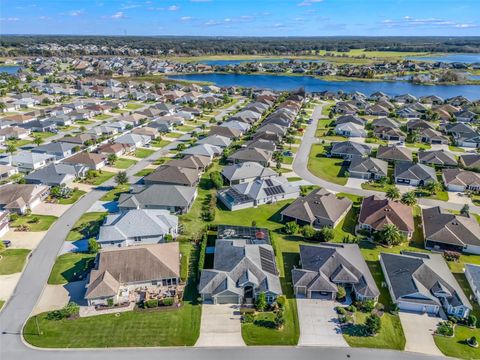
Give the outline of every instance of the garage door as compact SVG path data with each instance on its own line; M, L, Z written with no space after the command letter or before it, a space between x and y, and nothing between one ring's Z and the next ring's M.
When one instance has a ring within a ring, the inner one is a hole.
M311 299L316 299L331 300L332 298L332 293L329 292L325 292L313 291L310 293Z
M400 310L417 312L422 313L426 312L432 314L437 314L438 312L438 307L434 306L426 306L422 304L418 304L406 302L399 302L398 304Z
M219 304L237 304L239 303L239 299L237 295L224 295L222 296L218 296L216 299L216 303Z

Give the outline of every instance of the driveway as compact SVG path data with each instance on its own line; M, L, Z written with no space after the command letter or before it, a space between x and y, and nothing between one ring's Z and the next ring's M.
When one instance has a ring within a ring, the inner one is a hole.
M85 291L86 280L82 281L78 281L69 283L65 285L46 285L39 300L34 309L32 315L35 315L44 312L60 309L72 301L80 305L85 303L84 297Z
M435 344L433 336L437 323L442 320L437 317L430 316L426 314L411 313L402 311L399 314L406 339L406 343L405 350L432 355L442 355L442 354Z
M344 347L348 346L341 332L338 322L338 318L334 309L336 305L334 301L307 299L297 299L297 307L300 329L300 336L298 346L321 346Z
M35 207L34 212L35 214L44 215L52 215L58 217L62 216L68 209L71 205L67 205L55 204L49 203L42 201L39 205Z
M239 306L235 305L221 305L203 304L201 320L200 335L195 346L198 347L230 347L245 346L241 333L241 324Z
M26 232L10 230L7 233L0 237L1 240L10 240L12 243L11 248L20 249L27 249L34 250L40 243L44 237L47 231L35 232L30 231Z
M345 186L352 188L361 189L362 189L361 184L363 184L363 183L368 181L364 179L354 178L350 177L350 179L349 177Z

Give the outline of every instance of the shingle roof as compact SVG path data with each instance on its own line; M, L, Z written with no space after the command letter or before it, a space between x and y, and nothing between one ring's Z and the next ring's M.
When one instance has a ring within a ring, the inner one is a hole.
M155 184L148 186L142 186L134 188L131 193L122 193L119 198L118 205L121 208L151 208L157 206L187 207L193 199L196 193L196 188L176 185L170 185Z
M360 223L369 225L375 230L382 230L386 224L394 224L400 230L406 232L412 232L414 229L414 222L412 213L412 209L408 206L398 202L380 198L374 195L363 199L359 219Z

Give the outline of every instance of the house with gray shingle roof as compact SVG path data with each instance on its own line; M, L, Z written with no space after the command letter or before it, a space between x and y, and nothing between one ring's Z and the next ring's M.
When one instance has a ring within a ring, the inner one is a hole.
M195 187L191 187L174 185L169 185L155 184L148 186L136 186L128 193L122 193L118 200L118 206L121 211L127 211L133 209L156 209L167 210L174 214L184 214L188 212L192 205L197 195L197 191Z
M231 163L254 162L256 162L268 168L273 155L272 151L265 150L257 148L241 148L227 158L227 161Z
M442 149L443 150L422 151L418 152L418 162L422 164L429 165L433 165L439 167L448 167L457 166L457 161L454 155L451 153Z
M469 171L456 168L451 169L444 169L442 172L442 177L445 187L450 191L459 191L463 192L467 190L476 191L480 191L480 174L472 171Z
M258 163L254 162L244 162L242 163L230 165L223 168L221 173L224 179L231 185L240 184L240 183L249 182L259 179L267 179L279 176L272 168L265 167Z
M301 268L294 268L292 271L292 279L295 295L299 298L334 300L338 290L338 286L342 286L352 291L358 300L377 300L380 293L373 277L363 257L357 244L341 244L325 243L318 245L300 245L300 262Z
M391 297L398 306L400 310L417 312L438 315L441 309L450 315L466 318L472 310L472 306L444 260L442 254L408 252L404 252L400 254L380 253L380 262Z
M471 288L477 302L480 306L480 265L469 264L465 264L465 266L464 270L465 276Z
M213 134L215 135L210 135L197 141L196 144L206 144L215 146L223 148L227 147L232 143L232 139L223 136L217 135Z
M301 197L296 200L281 212L282 221L295 221L302 225L308 224L316 228L329 227L334 228L339 222L343 220L352 206L353 202L349 199L345 197L339 197L325 189L312 190L308 195Z
M355 158L351 160L348 170L350 177L358 178L368 180L372 179L374 180L378 180L387 176L388 170L388 162L378 159L369 157L367 158Z
M432 182L437 182L436 172L434 168L423 164L417 164L405 162L396 163L394 171L394 179L397 184L405 184L415 186L424 186Z
M73 165L60 163L56 164L52 163L44 167L36 170L30 173L24 177L26 183L31 184L41 184L51 186L69 185L73 183L73 181L79 178L83 178L88 170L89 169L81 165Z
M470 154L464 154L460 155L459 160L460 164L465 168L470 170L474 170L478 172L480 172L480 154L468 153Z
M401 146L389 145L380 145L377 150L377 154L376 157L383 160L393 162L413 162L413 154L412 150L406 147Z
M217 304L253 304L260 293L265 293L268 303L273 303L278 296L282 294L281 285L275 259L275 255L272 246L267 244L252 244L248 240L240 239L232 240L216 239L213 269L203 269L198 287L203 302Z
M428 208L422 210L423 224L423 231L425 239L425 248L437 250L452 250L456 251L476 254L480 254L480 225L473 216L455 215L439 207Z
M332 145L330 152L331 156L340 157L347 160L351 159L355 157L367 157L371 152L371 147L367 145L355 142L349 141L345 141L343 142L337 142Z

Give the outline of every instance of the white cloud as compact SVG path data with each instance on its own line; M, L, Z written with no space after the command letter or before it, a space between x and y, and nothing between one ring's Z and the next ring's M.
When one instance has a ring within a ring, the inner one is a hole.
M389 28L409 28L413 27L434 28L444 27L445 28L471 28L479 26L473 23L459 23L453 20L442 19L436 18L414 18L410 16L405 16L399 19L386 19L381 21L381 24Z
M301 2L296 5L301 6L303 7L306 6L311 6L315 3L319 3L324 1L322 0L305 0Z
M69 15L75 17L81 16L85 13L84 12L83 10L73 10L69 12Z
M0 18L1 21L4 21L13 22L21 20L17 17L9 17L5 18Z
M176 11L180 9L180 7L176 5L172 5L167 8L169 11Z
M125 19L128 17L123 13L125 12L119 11L114 14L110 16L113 19Z
M185 22L193 20L193 17L189 16L184 16L179 19L184 22Z
M205 26L217 26L222 24L223 23L215 20L209 20L204 23Z

